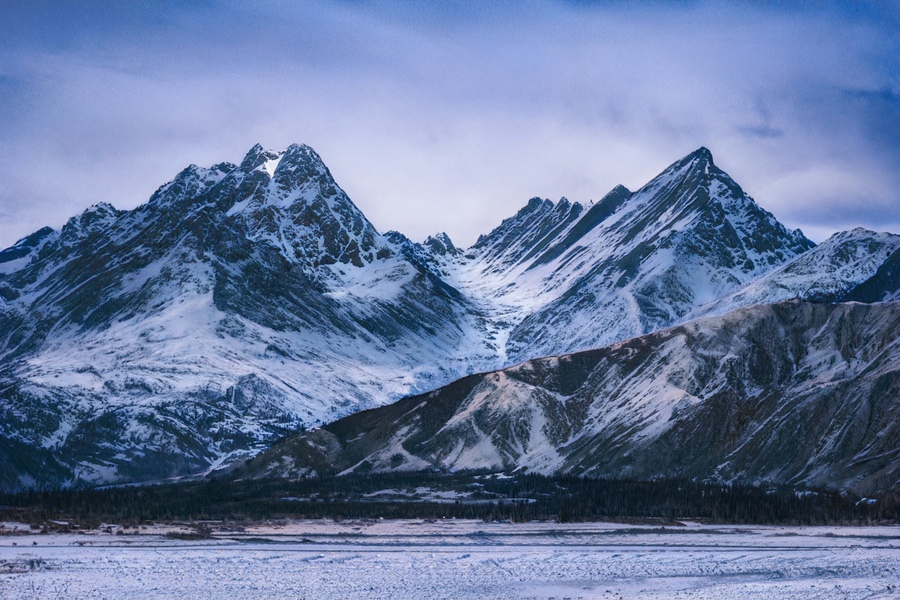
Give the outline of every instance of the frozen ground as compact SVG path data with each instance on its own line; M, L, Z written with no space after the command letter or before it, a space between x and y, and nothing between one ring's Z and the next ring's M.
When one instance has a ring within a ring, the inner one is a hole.
M0 598L338 598L891 598L900 598L900 527L845 528L837 527L747 527L695 525L659 527L615 524L497 523L450 520L446 521L299 521L240 527L211 522L212 536L201 540L174 540L166 533L192 531L189 527L108 528L84 533L35 535L22 531L10 535L12 524L4 524L0 538Z

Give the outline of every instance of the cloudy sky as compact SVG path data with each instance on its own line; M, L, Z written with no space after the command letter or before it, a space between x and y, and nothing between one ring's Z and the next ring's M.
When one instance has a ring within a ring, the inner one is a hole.
M133 209L186 165L238 161L256 141L276 150L298 141L315 147L343 188L380 230L397 229L417 240L442 229L466 246L536 196L585 202L598 199L619 182L634 190L675 160L702 145L765 209L818 241L835 231L857 226L900 232L900 21L896 3L690 2L214 2L56 2L0 0L0 248L44 225L61 226L67 218L100 201Z

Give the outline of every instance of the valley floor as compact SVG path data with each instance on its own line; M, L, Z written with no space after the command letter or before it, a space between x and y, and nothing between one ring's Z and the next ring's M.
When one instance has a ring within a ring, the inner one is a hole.
M471 520L360 521L292 521L240 526L219 523L123 528L113 525L82 533L31 534L24 526L4 523L0 540L0 598L274 598L709 598L900 598L900 527L817 527L678 525L490 523Z

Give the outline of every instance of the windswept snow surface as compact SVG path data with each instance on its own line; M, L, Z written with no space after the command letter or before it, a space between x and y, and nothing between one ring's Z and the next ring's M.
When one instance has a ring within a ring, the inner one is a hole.
M256 598L287 597L317 599L396 598L564 598L609 599L644 598L889 599L900 595L900 527L807 527L679 525L659 526L611 524L502 523L444 520L435 522L399 521L288 522L242 528L217 526L211 539L196 542L176 541L162 535L173 528L154 526L123 530L124 535L91 532L87 534L21 535L0 537L0 596L5 598L46 597L99 598Z

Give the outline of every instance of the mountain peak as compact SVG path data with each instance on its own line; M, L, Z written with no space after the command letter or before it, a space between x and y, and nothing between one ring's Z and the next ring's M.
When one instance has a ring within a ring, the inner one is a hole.
M482 249L484 258L491 261L499 261L509 266L532 258L544 250L559 235L580 217L584 209L581 204L571 202L564 197L554 204L551 200L534 197L512 217L506 219L496 228L487 235L479 237L473 249Z
M295 171L299 168L304 171L315 172L323 172L327 170L320 156L309 145L293 143L284 150L280 152L264 148L261 144L256 144L247 152L240 165L241 170L248 172L261 168L267 172L270 177L274 177L275 169L284 165L281 170Z
M295 173L299 171L303 172L308 176L327 172L327 168L319 155L311 147L304 144L291 144L285 151L278 156L279 160L278 166L280 173L287 172Z
M703 160L713 164L713 156L710 150L703 146L702 146L687 156L686 159L695 160Z
M118 210L112 205L105 202L101 202L91 206L78 215L69 219L69 223L77 222L79 226L91 225L97 222L104 221L118 217L123 212Z
M19 240L11 247L4 249L0 249L0 265L27 256L34 250L56 233L54 229L45 226L37 231Z
M840 231L833 234L823 241L821 245L843 243L848 241L855 240L859 241L864 240L881 240L894 238L895 234L884 232L879 232L861 227L856 227L850 230Z
M70 218L60 231L61 239L68 243L72 242L88 234L104 227L124 214L124 211L120 211L110 204L101 201L100 203L93 205L80 214Z
M296 153L308 156L312 156L316 159L321 160L318 155L312 147L306 144L302 144L292 143L286 148L285 153Z
M705 187L709 184L711 176L715 175L724 178L723 182L729 187L737 188L737 184L714 164L712 154L706 147L701 147L671 164L658 175L637 191L645 193L650 192L655 194L668 187L672 192L681 187L687 186L676 195L683 196L687 188ZM669 196L666 192L663 196ZM740 190L739 195L744 193Z
M251 171L269 160L274 160L279 157L279 153L264 148L257 142L247 153L240 164L240 168L245 171Z
M525 212L533 211L543 205L544 199L536 196L531 198L528 202L524 208L519 211L520 213Z
M692 173L707 173L710 167L715 167L711 151L705 147L701 147L685 156L668 167L660 176L668 173L681 172L690 177Z
M448 254L457 255L463 253L453 243L448 235L444 232L440 232L434 236L429 236L425 241L423 245L429 248L434 253L438 255L444 256Z
M280 152L265 150L258 143L249 151L240 168L242 176L237 178L238 186L229 195L230 202L222 202L229 217L240 213L245 219L252 238L277 240L276 246L287 249L288 258L313 266L340 263L362 266L373 259L378 232L335 182L329 170L315 150L304 144L292 144Z

